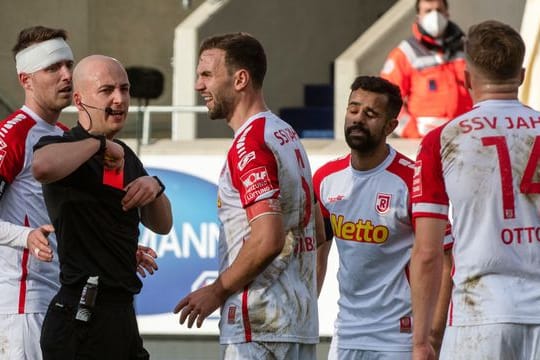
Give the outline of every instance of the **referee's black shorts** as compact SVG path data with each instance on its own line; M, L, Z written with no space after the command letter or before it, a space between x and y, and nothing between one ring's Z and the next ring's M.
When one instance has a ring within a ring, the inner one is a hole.
M63 286L51 302L43 323L40 342L44 360L67 360L80 359L121 360L149 359L149 354L143 347L138 330L133 304L133 295L124 292L108 291L99 288L96 303L89 322L82 322L75 319L78 303L79 302L82 286Z

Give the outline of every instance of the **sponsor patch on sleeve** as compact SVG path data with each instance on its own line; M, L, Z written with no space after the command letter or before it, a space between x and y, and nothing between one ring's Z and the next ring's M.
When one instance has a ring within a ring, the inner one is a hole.
M244 199L244 203L247 204L258 198L261 195L274 189L273 188L266 166L261 166L252 169L248 171L240 177L242 184L243 188Z

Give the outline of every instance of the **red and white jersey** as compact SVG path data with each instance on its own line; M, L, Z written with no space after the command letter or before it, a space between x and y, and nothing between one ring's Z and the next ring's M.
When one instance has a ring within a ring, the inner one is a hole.
M0 219L14 224L35 227L50 223L42 194L41 184L34 179L31 169L31 164L33 153L33 147L42 136L49 135L61 135L64 131L57 125L51 125L44 121L27 107L23 107L4 119L0 124ZM45 312L52 297L59 290L59 269L58 256L54 256L52 262L42 262L30 255L27 249L19 246L0 246L0 313L7 314ZM56 240L53 233L48 238L56 255Z
M454 246L454 267L453 276L454 286L449 314L449 325L471 325L497 323L519 323L540 324L540 224L540 113L525 106L516 100L487 100L479 103L469 112L434 130L423 139L416 162L413 195L413 217L426 217L441 218L447 215L450 202L452 207Z
M237 343L253 341L314 343L318 342L318 321L316 283L316 246L314 234L314 217L312 213L314 198L310 167L306 153L296 132L286 123L268 111L251 116L236 133L219 180L218 201L218 213L221 224L219 244L220 271L226 270L236 258L244 242L250 241L250 226L245 208L262 200L277 199L280 203L286 235L285 245L280 255L243 290L229 297L221 309L221 343Z
M375 168L365 171L358 171L351 167L351 154L326 163L314 173L314 188L326 223L331 224L339 256L338 280L340 293L338 303L339 309L335 325L334 340L339 348L380 351L411 351L412 312L408 268L414 235L411 219L410 194L414 162L389 146L389 156Z

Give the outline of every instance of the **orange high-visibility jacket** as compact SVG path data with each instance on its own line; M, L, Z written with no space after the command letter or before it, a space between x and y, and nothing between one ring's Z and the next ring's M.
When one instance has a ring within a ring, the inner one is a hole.
M417 128L417 117L431 117L449 120L471 109L472 101L465 86L464 73L465 65L464 54L461 47L450 51L437 44L435 40L427 35L420 32L417 24L415 23L412 30L414 36L401 42L399 46L391 51L381 72L382 77L399 86L405 104L400 115L400 121L407 121L400 136L417 138L423 135ZM450 22L446 34L454 32L462 33L454 23ZM454 41L461 41L458 37Z

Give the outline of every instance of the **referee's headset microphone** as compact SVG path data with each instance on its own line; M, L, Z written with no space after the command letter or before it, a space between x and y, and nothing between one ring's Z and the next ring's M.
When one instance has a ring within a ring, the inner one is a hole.
M90 114L86 108L87 107L98 110L104 111L107 115L111 115L113 113L113 109L110 107L101 108L94 106L82 103L82 101L79 101L77 104L81 106L88 116L90 123L90 125L88 129L85 129L88 133L92 128L93 123Z
M80 102L79 104L84 108L85 107L90 107L88 108L104 111L107 115L111 115L113 113L113 109L110 107L101 108L93 106Z

